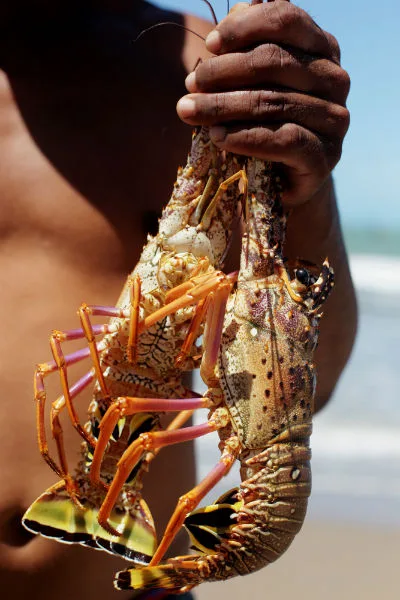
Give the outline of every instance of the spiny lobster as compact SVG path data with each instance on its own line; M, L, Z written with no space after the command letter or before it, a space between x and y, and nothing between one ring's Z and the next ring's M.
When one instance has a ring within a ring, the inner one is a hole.
M237 218L238 198L237 181L242 180L245 192L246 180L238 162L232 155L219 152L210 142L207 128L199 128L194 133L187 165L179 171L170 202L164 209L156 237L149 237L138 264L127 281L116 307L82 305L78 312L81 324L79 329L53 332L50 342L54 360L39 365L35 373L35 394L39 448L43 457L61 480L39 497L26 512L22 524L31 531L69 543L74 542L115 553L140 564L148 563L155 549L156 541L153 521L148 507L140 495L142 476L156 450L141 446L137 459L115 495L109 488L121 471L119 465L123 451L156 432L161 447L163 437L158 412L179 412L168 428L171 433L189 419L194 408L209 407L209 400L187 390L182 383L183 373L197 367L202 359L202 352L195 342L202 333L204 322L224 313L227 296L238 274L226 275L217 269L223 263ZM84 441L82 459L74 475L69 471L64 445L60 414L66 407L72 423ZM50 455L45 431L46 377L55 372L59 373L63 395L53 402L51 408L51 430L58 450L58 464ZM74 400L93 383L94 396L89 408L89 421L84 427L80 424ZM94 366L72 386L69 382L69 366L90 356ZM88 347L66 355L62 352L62 342L86 338ZM92 316L112 317L108 324L92 324ZM184 429L185 436L196 437L196 426ZM215 344L208 352L218 351Z
M118 573L115 582L117 589L163 588L184 592L204 581L224 579L253 572L274 561L287 549L304 520L311 483L309 439L311 435L315 378L313 355L317 343L320 308L333 286L333 272L326 260L318 279L303 267L296 269L292 279L282 260L285 220L280 199L280 184L272 166L251 157L245 164L249 197L238 281L228 300L225 316L220 315L219 352L214 364L203 362L201 368L203 378L209 387L205 395L213 401L208 423L217 425L220 438L221 459L218 464L198 486L180 498L161 542L149 566ZM238 489L232 490L204 509L190 512L221 477L227 473L236 459L240 459L242 483ZM183 523L188 528L198 554L174 558L157 565ZM204 337L206 344L211 334L206 330Z

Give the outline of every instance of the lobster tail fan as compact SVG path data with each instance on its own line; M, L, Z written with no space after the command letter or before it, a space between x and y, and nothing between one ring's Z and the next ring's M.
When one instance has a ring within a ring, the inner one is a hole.
M194 556L187 556L174 559L173 563L168 563L158 566L126 570L117 573L114 582L114 587L119 590L152 590L165 589L177 593L183 592L200 583L202 580L200 573L196 568L196 561Z
M99 550L103 550L131 561L139 565L145 565L149 563L156 548L156 537L153 520L146 503L141 499L138 504L138 508L128 511L120 511L114 510L109 521L112 526L120 531L121 535L117 537L110 534L100 526L97 519L98 508L88 503L84 503L84 509L78 507L71 499L66 489L56 484L43 493L27 510L22 520L23 527L32 532L68 544L76 543Z
M241 508L243 501L237 499L238 488L230 490L217 499L213 504L196 510L189 513L185 519L184 526L188 533L191 541L191 548L203 554L213 554L218 551L218 547L225 539L229 538L232 529L236 524L237 513Z

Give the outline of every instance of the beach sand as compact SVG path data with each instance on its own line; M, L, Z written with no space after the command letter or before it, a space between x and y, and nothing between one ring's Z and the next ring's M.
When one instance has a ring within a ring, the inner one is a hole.
M382 528L365 525L330 523L322 521L306 520L302 530L298 535L289 549L277 562L254 574L244 577L237 577L227 582L203 584L195 592L196 600L254 600L261 597L270 600L372 600L387 600L398 597L398 582L400 551L400 529Z

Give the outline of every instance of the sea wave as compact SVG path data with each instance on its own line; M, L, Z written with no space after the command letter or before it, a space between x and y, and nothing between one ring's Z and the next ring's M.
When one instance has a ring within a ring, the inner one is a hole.
M382 428L375 428L371 426L360 427L342 426L328 426L318 427L318 415L314 423L314 432L312 438L312 443L313 453L321 457L348 461L352 459L382 459L386 458L399 461L400 457L400 434L398 430L381 427Z
M387 294L400 294L400 257L385 255L361 254L352 254L349 258L351 271L355 287L360 291L368 291L379 292Z

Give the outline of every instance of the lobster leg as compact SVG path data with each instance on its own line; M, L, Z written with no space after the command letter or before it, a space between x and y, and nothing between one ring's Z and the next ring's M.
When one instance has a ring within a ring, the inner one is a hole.
M68 487L68 481L72 481L68 471L65 450L63 440L63 433L59 417L59 413L67 406L70 418L73 425L83 439L93 447L95 443L95 439L89 436L80 423L72 401L75 397L93 381L96 372L93 368L70 387L68 382L67 371L68 366L82 361L90 355L90 348L85 348L66 355L62 351L61 342L81 339L87 336L83 328L64 331L53 331L50 340L50 346L55 360L39 364L34 375L34 398L36 405L36 415L39 451L47 463L58 476L65 479ZM47 397L44 380L46 376L55 371L59 371L62 387L64 394L58 398L52 403L51 416L51 430L57 446L59 461L59 466L50 455L46 435L46 431L44 419L44 413ZM102 306L89 307L93 314L107 316L121 316L121 309ZM93 336L102 335L112 332L113 328L107 324L91 326L91 332ZM96 344L96 351L100 351L102 347L102 341Z
M188 492L179 498L177 505L173 513L167 526L162 539L149 565L150 567L158 564L171 544L182 525L188 513L192 511L213 487L229 472L239 453L239 444L230 447L228 443L218 463L198 485Z
M57 474L61 477L67 472L65 454L62 438L62 430L59 418L59 413L65 408L66 404L64 396L61 396L52 403L51 414L51 431L57 445L61 467L61 470L49 455L49 451L46 437L44 421L44 415L45 393L44 388L37 390L35 397L37 404L37 425L39 450L45 460ZM94 378L94 369L91 369L70 388L70 395L72 400L76 396L92 382Z
M162 412L188 410L194 410L198 408L210 408L210 400L206 398L178 399L150 399L122 397L113 402L105 414L100 425L100 435L96 445L90 475L91 482L95 484L100 481L100 472L102 459L113 430L121 417L131 415L137 412ZM213 371L216 361L227 299L236 274L231 276L223 276L226 280L219 284L218 288L210 292L205 300L205 309L201 306L199 312L192 321L195 331L200 327L199 318L204 318L207 344L213 331L214 336L210 351L205 351L206 373ZM188 336L190 342L196 332L189 329ZM178 302L180 298L177 298L166 306L170 307Z
M138 329L140 305L141 283L139 276L137 275L133 280L130 288L131 308L131 313L129 323L129 335L127 347L127 356L131 364L135 364L137 360L137 347Z
M172 542L183 523L187 513L193 510L207 493L216 485L221 478L227 474L235 461L239 452L239 446L235 436L233 445L228 439L225 443L225 448L220 460L214 469L205 477L201 483L179 499L176 509L171 517L159 546L149 566L157 565ZM204 351L200 371L203 379L209 386L213 384L215 368L221 340L224 317L230 288L225 287L219 290L219 294L212 292L207 299L209 303L203 341ZM229 416L225 409L220 409L219 418L223 413L228 423ZM238 275L234 273L229 276L233 283ZM218 413L214 412L210 422L216 417Z
M139 334L153 325L158 321L161 320L180 309L193 304L197 304L200 300L204 298L212 291L220 287L221 286L228 285L230 290L231 284L227 279L227 276L221 272L216 272L215 274L209 275L204 277L205 281L202 281L198 284L190 282L192 284L192 288L181 296L173 300L144 319L139 325Z
M132 470L145 452L153 451L163 447L187 441L191 441L214 431L226 425L227 421L216 414L216 418L212 419L205 423L173 431L162 431L150 432L142 434L129 446L120 459L117 466L117 471L103 503L98 513L98 521L101 526L112 535L120 536L119 532L109 525L108 519L121 491L123 486Z
M122 488L133 467L137 464L144 451L153 451L167 445L190 440L225 426L229 421L229 416L225 410L216 410L207 424L174 431L150 432L142 435L129 446L119 461L117 471L98 515L99 523L110 533L108 518ZM205 341L210 341L212 331L214 335L210 350L205 351L206 371L208 377L207 382L212 380L211 374L214 370L221 338L224 315L228 297L236 274L230 278L224 276L226 281L215 290L208 294L207 300L208 304L205 331ZM211 405L209 398L200 398L171 400L165 399L133 399L128 409L129 399L124 397L124 415L132 411L137 412L140 405L145 410L161 411L177 409L193 409ZM121 409L112 405L104 417L100 427L104 429L104 438L98 442L93 461L94 465L93 480L97 480L100 475L101 458L112 431L121 415ZM205 494L215 485L214 478L222 477L225 473L225 466L229 471L232 461L221 458L221 463L199 487L195 494L198 503ZM180 512L177 527L172 522L169 529L165 544L169 545L190 509L182 516ZM168 306L176 303L178 299L171 302Z
M100 475L101 463L107 446L115 426L122 417L129 416L139 412L179 412L183 410L191 411L200 408L210 408L210 400L206 398L170 399L121 397L111 404L107 410L100 424L100 434L95 448L89 478L94 485L100 483Z
M62 476L60 469L49 455L48 445L46 439L44 419L44 413L47 396L44 381L45 376L49 373L55 371L57 367L55 360L53 363L44 363L38 366L34 376L34 398L36 405L36 415L38 438L38 442L40 453L52 469L60 476ZM80 425L70 400L77 395L82 390L93 380L94 375L94 371L90 371L85 375L68 390L67 402L64 396L59 397L52 405L52 409L57 408L57 413L67 405L70 410L70 418L84 439L88 437L86 433ZM76 363L87 357L88 353L84 351L77 351L65 357L60 357L63 361L64 365ZM58 425L52 419L52 432L54 437L60 439L57 433Z
M59 417L59 413L66 405L65 398L62 396L52 403L51 414L51 429L53 437L56 443L59 460L59 466L50 455L46 435L44 420L44 411L46 396L44 386L37 387L37 379L36 382L35 389L36 411L38 439L39 450L43 458L59 477L65 480L66 488L77 505L81 506L77 499L75 486L68 467L63 439L63 431ZM71 399L76 396L94 380L94 368L82 377L71 387L70 391Z
M53 355L55 361L40 364L35 373L35 398L40 406L39 410L43 413L46 396L44 385L44 377L50 373L59 370L63 396L56 400L57 414L67 405L68 410L72 424L84 440L92 446L96 443L85 431L79 421L72 400L85 387L93 380L93 376L88 377L92 370L70 387L68 382L67 367L91 355L94 365L94 373L98 378L103 391L106 392L106 387L99 362L99 353L103 348L102 342L96 343L95 336L109 334L115 332L115 327L109 324L92 325L89 315L115 317L123 318L127 316L120 308L104 306L91 306L83 304L78 311L82 324L82 328L60 331L54 331L50 338L50 344ZM61 342L81 339L86 337L89 347L67 355L62 352Z
M39 364L34 375L34 398L38 407L38 423L40 423L39 429L44 431L43 419L40 415L44 413L44 407L47 397L44 382L44 378L52 372L59 371L63 395L57 403L63 398L63 402L59 409L60 410L66 405L68 409L71 421L78 432L85 441L93 445L94 440L90 439L79 422L78 417L71 401L93 378L87 381L87 377L91 371L84 376L75 384L70 388L68 381L67 371L67 367L83 360L90 355L90 348L85 348L64 356L61 346L61 342L80 339L86 337L85 329L73 329L65 331L54 331L50 338L50 346L53 354L54 360L46 363ZM112 329L108 324L91 326L91 334L95 336L112 332ZM99 310L95 314L102 314L117 310L121 314L121 309L114 309L111 307L92 307ZM96 353L102 349L102 342L96 344ZM81 384L86 381L85 385Z
M184 363L189 354L194 342L199 336L201 327L208 309L208 298L199 301L198 305L196 307L195 312L190 325L185 339L182 345L180 352L176 358L175 362L175 366L178 368Z
M214 295L212 291L206 298L199 301L185 340L176 361L177 366L181 365L187 357L194 342L199 335L201 326L206 321L206 331L212 331L213 339L218 340L220 335L219 328L220 319L223 319L227 299L230 289L226 285L220 292L218 300L214 301ZM207 350L209 347L210 335L207 337L205 332L206 339L204 341L205 352L204 350L205 359L210 369L214 369L216 359L215 350L211 353ZM208 326L205 318L209 311L214 315L215 322L214 329L212 325ZM237 272L233 272L227 276L227 280L233 285L237 279ZM216 312L213 311L217 308Z
M79 434L89 445L93 446L95 442L94 438L87 433L79 422L79 418L72 401L71 390L68 380L67 368L62 350L60 341L53 336L51 339L51 348L53 353L54 359L58 366L64 398L72 424ZM82 388L79 388L77 394Z
M219 185L218 189L215 194L204 213L201 220L200 226L206 229L209 227L211 219L216 208L217 204L221 197L231 184L238 180L243 182L243 198L247 198L247 194L248 182L246 173L244 170L240 170L235 173L229 177ZM203 202L201 201L197 207L197 211L203 211ZM204 192L203 197L207 195Z

